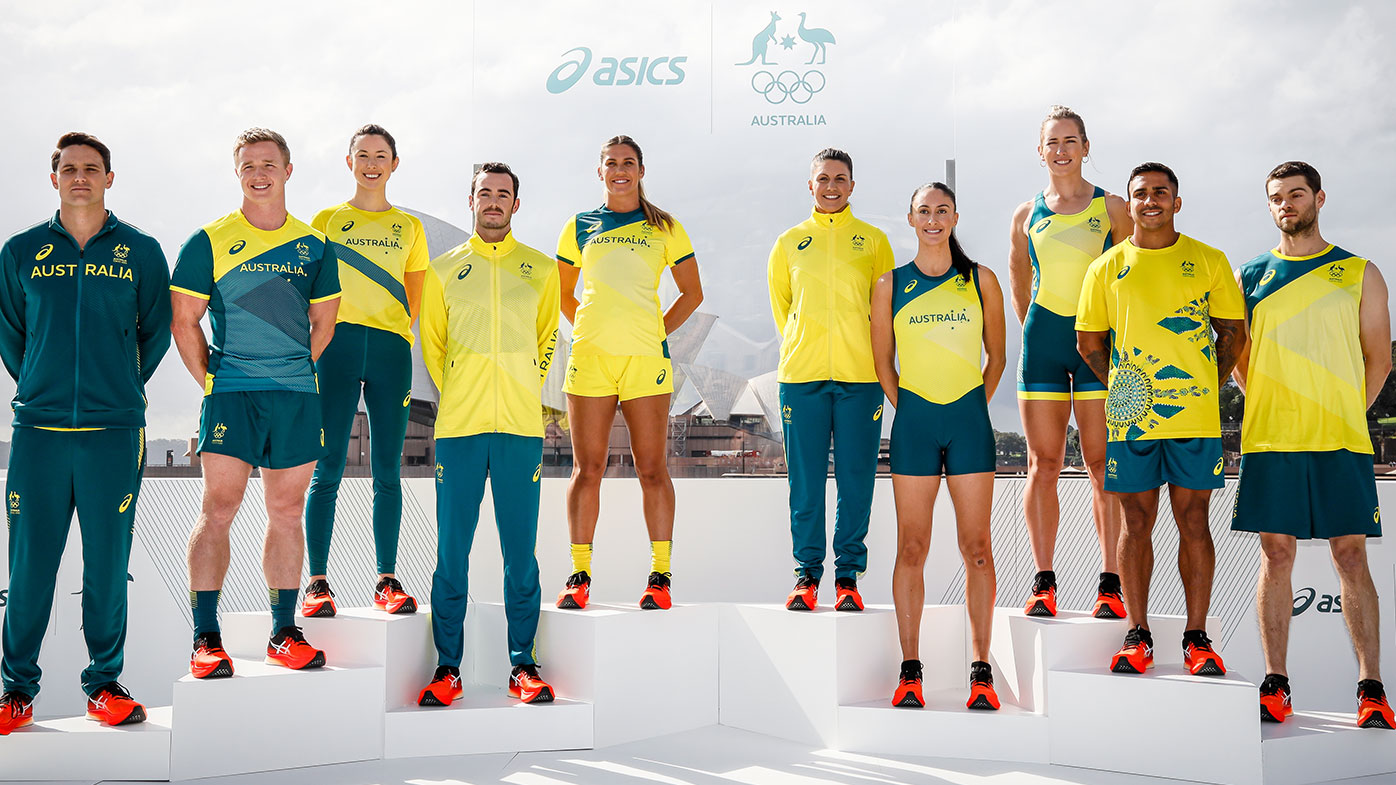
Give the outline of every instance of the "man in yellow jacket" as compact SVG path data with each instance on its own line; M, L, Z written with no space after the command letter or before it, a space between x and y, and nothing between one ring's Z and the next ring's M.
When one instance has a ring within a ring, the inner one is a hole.
M439 667L419 698L419 705L449 705L462 694L459 674L467 598L468 560L488 474L504 561L505 605L512 672L509 693L527 703L552 701L553 689L539 677L533 654L541 593L535 556L543 434L541 388L552 359L560 315L558 274L552 258L516 241L509 230L512 216L518 208L518 178L505 163L485 163L473 180L470 201L476 232L469 240L432 261L424 282L420 333L425 364L440 394L435 426L438 539L438 558L431 594L433 632Z
M864 607L855 582L867 566L865 546L882 424L883 396L875 374L870 337L870 307L873 282L894 267L894 257L884 232L854 217L847 201L854 187L852 158L844 151L829 148L814 155L809 186L815 204L811 217L782 234L769 254L768 283L774 318L782 340L778 376L785 448L789 479L791 526L797 582L786 603L789 610L813 610L825 558L825 492L831 437L838 494L834 535L837 610L860 611Z

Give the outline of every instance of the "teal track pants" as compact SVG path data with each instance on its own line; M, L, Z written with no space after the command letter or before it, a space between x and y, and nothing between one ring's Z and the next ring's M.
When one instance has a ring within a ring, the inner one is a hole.
M541 590L535 553L539 504L542 438L500 433L437 439L436 443L438 547L437 565L433 578L431 601L433 637L438 654L438 665L459 667L463 656L463 627L468 597L469 556L479 517L487 474L490 480L496 521L504 563L504 592L509 654L511 665L534 663L534 644L540 611Z
M305 517L308 562L311 575L326 575L338 494L347 459L347 452L361 393L367 410L370 441L370 461L373 480L373 527L378 573L395 573L401 520L402 500L400 467L410 405L411 379L411 345L398 334L350 323L338 323L332 340L316 364L324 432L326 455L317 464L308 493Z
M78 516L83 556L82 627L91 661L80 677L87 694L121 676L127 625L127 582L136 506L144 464L144 430L52 431L18 426L13 432L6 488L7 499L9 592L3 626L3 687L33 696L38 693L41 671L37 661L52 609L58 571L74 511Z
M883 394L878 383L816 382L779 384L789 486L790 523L797 573L820 580L826 553L825 493L831 438L833 443L834 473L838 492L833 541L837 578L856 578L866 570L867 556L864 542L868 529L882 424Z

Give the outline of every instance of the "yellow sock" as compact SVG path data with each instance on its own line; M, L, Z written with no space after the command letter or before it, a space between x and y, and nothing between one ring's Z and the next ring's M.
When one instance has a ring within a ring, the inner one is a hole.
M672 541L652 541L652 571L666 575L670 574L672 546Z
M592 544L588 543L584 544L579 544L573 543L570 547L571 558L574 572L587 572L589 575L591 570L592 548Z

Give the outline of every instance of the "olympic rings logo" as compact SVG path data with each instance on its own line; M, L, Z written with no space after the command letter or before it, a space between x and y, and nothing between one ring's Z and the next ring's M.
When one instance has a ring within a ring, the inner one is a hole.
M826 80L822 72L815 70L807 71L802 75L792 70L785 70L775 74L762 69L754 74L751 81L753 90L764 97L770 104L777 105L789 100L796 104L805 104L826 87Z

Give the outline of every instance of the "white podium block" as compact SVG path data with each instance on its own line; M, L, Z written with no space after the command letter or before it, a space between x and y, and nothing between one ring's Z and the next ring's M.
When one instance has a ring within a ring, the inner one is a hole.
M235 659L235 677L201 681L187 675L175 683L170 768L171 779L188 779L382 758L384 668L329 666L322 669L295 671L250 660Z
M923 693L927 705L921 709L892 707L890 693L882 699L839 707L838 748L842 750L873 753L1038 763L1047 763L1049 759L1048 719L1008 702L999 690L1001 706L998 711L970 710L965 707L969 692L967 677L964 684L956 688Z
M509 696L505 689L480 685L467 685L464 696L449 707L408 707L388 711L385 721L384 758L396 758L526 751L589 749L593 746L593 710L590 704L562 698L545 704L526 705Z
M334 666L379 666L385 668L385 707L389 709L415 705L419 691L431 678L436 662L431 630L430 607L422 605L415 614L391 615L372 608L340 608L334 618L314 618L296 617L296 624L301 626L308 642L325 652L327 664ZM259 660L263 658L271 624L269 612L241 612L224 614L221 621L225 648L232 656Z
M147 708L147 720L143 723L119 727L107 727L81 716L38 721L0 740L0 780L170 780L171 712L169 707Z
M1302 712L1296 713L1281 724L1261 723L1263 772L1265 785L1297 785L1384 774L1396 774L1396 741L1391 730L1356 728L1355 713Z
M1113 674L1104 663L1088 670L1053 670L1048 676L1051 699L1050 724L1050 762L1054 764L1232 785L1258 785L1261 781L1260 737L1257 686L1234 672L1222 677L1191 676L1181 664L1161 664L1144 674Z
M869 606L862 612L838 612L824 606L812 612L792 612L779 605L738 605L725 609L722 621L721 724L810 744L837 746L839 739L839 706L889 699L896 686L901 657L894 614L889 606ZM932 691L957 685L967 680L964 609L959 606L927 606L922 616L920 652L925 674L925 689Z
M711 605L676 605L666 612L595 604L580 612L543 606L536 643L536 654L543 678L553 686L558 697L592 704L595 747L608 746L716 724L718 720L718 673L719 607ZM467 662L472 668L467 680L494 687L507 686L509 674L503 605L491 603L472 603L466 619Z

